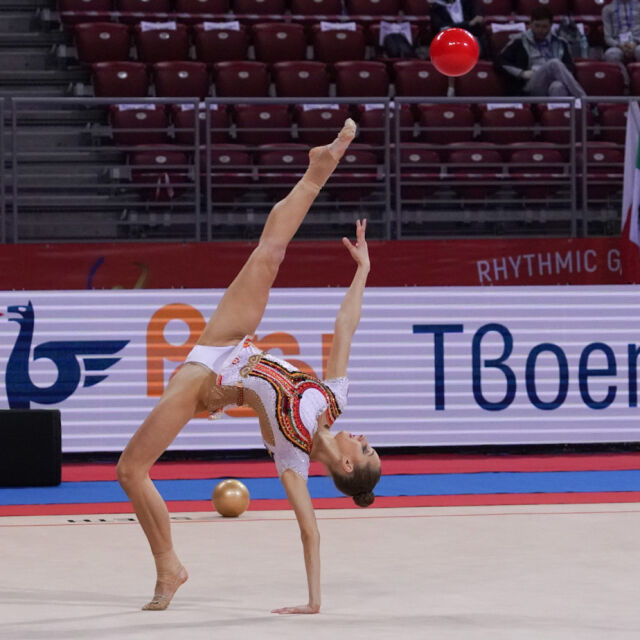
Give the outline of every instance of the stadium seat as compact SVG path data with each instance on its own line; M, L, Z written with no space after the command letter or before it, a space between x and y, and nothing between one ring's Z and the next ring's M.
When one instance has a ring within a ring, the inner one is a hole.
M277 95L284 97L323 97L329 95L329 80L325 64L317 61L292 61L275 63L272 67L272 72L274 79Z
M227 61L242 61L246 59L249 45L249 41L246 29L242 24L238 30L228 28L224 29L207 29L204 24L196 24L193 28L196 55L197 59L208 64Z
M358 105L357 109L358 135L358 142L367 144L380 146L385 144L385 129L387 125L387 118L385 109L379 104L371 105ZM400 139L404 141L411 141L413 138L413 131L414 119L411 105L403 104L400 107ZM389 113L391 125L389 142L394 141L395 129L392 121L395 111L392 106Z
M405 16L429 17L430 8L429 3L422 0L403 0L403 12Z
M572 0L572 8L571 13L575 16L594 16L601 17L603 7L605 3L601 0Z
M268 185L270 196L273 200L278 200L286 195L290 190L300 179L308 167L308 147L305 145L289 143L291 144L273 144L261 145L258 149L257 161L260 184Z
M89 64L105 61L127 60L129 56L130 42L130 36L129 27L123 24L108 22L77 23L74 28L75 42L78 60L82 63Z
M395 92L397 96L421 96L446 97L449 84L448 78L436 70L431 62L422 60L404 60L393 63L393 74L395 78Z
M92 78L95 97L144 97L148 95L149 80L145 63L123 61L96 62L92 66Z
M110 121L113 128L113 139L117 146L151 145L167 143L168 139L167 131L168 119L164 105L149 104L145 105L120 105L110 106Z
M580 61L576 63L576 78L588 95L599 96L619 96L624 94L625 85L623 73L620 67L616 62L591 61Z
M640 63L636 62L627 64L627 69L630 79L629 93L633 96L637 96L640 95Z
M628 103L600 103L597 108L600 113L600 140L610 142L622 145L625 143Z
M58 0L58 7L62 22L68 24L72 24L80 22L101 21L109 19L107 13L113 10L113 0Z
M385 66L382 62L368 61L341 61L334 64L336 76L336 95L341 96L356 96L360 97L389 96L389 80Z
M325 187L329 194L343 203L354 202L358 201L375 189L381 176L378 171L378 161L376 151L366 145L357 143L351 145L343 157Z
M335 63L339 61L360 60L364 59L366 46L364 28L357 23L355 31L347 30L334 30L322 31L320 25L314 25L312 28L312 40L314 52L314 59L327 63Z
M617 144L606 142L588 142L586 157L587 194L588 204L595 204L606 200L610 197L617 194L622 188L624 167L624 150ZM579 181L579 195L581 194L583 185L582 181L584 156L580 145L578 145L576 158Z
M539 115L541 136L544 141L560 145L569 145L571 140L571 130L570 125L571 111L569 107L561 103L555 106L550 103L548 104L537 104ZM591 140L594 136L594 122L591 110L588 107L586 111L587 125L587 135ZM575 140L578 140L581 132L581 120L583 113L581 109L575 110Z
M166 146L162 146L157 149L152 149L130 152L129 157L129 163L132 167L131 176L133 183L137 184L141 195L146 201L167 202L179 196L189 182L190 165L187 154L181 151L173 150Z
M455 78L454 84L456 97L495 97L504 96L506 92L503 79L494 68L492 62L480 60L471 71L464 75Z
M476 5L477 13L484 16L502 16L506 17L512 15L514 9L512 0L480 0Z
M175 28L152 29L146 30L140 25L135 25L134 34L138 60L150 64L157 62L176 60L184 60L188 59L189 47L188 28L182 23L173 23Z
M515 14L529 17L533 10L538 7L543 6L547 8L552 12L554 17L564 16L570 14L570 4L569 0L516 0Z
M211 194L215 204L229 203L245 193L248 185L253 181L253 169L249 150L243 145L226 144L211 146L209 158L207 158L206 148L201 150L200 157L202 180L202 187L206 189L207 172L210 176Z
M465 143L450 145L446 167L447 175L452 176L450 184L462 198L475 200L484 199L495 192L501 186L502 176L504 169L502 157L499 150L485 143L477 143L473 144Z
M373 46L378 53L384 56L385 52L383 48L380 44L380 23L371 23L365 33L367 37L369 45ZM411 42L415 45L418 41L420 34L420 29L418 25L414 23L410 23L411 37Z
M156 96L161 97L197 97L201 99L205 98L209 92L209 80L207 67L203 62L187 61L166 61L153 64L153 72Z
M193 20L199 22L204 19L197 14L223 14L229 11L229 0L175 0L175 12L182 22L184 18L181 14L189 14L189 16L193 16Z
M285 61L304 60L306 52L306 40L303 26L295 23L281 23L269 22L254 24L252 28L253 41L255 49L256 59L269 64Z
M229 61L214 64L214 78L216 95L220 97L268 97L269 85L269 79L266 64L258 61Z
M290 142L291 138L291 123L288 110L288 105L284 104L257 105L241 104L234 106L236 127L236 133L238 142L248 145L257 145Z
M171 110L174 127L175 142L178 144L191 145L195 143L195 115L196 111L190 103L180 105L173 105ZM225 105L209 104L209 139L211 143L227 143L229 139L229 126L227 112ZM199 141L200 146L206 144L207 134L207 112L203 107L197 110Z
M521 21L517 22L512 22L506 23L494 21L487 21L487 32L489 36L489 44L492 57L495 58L509 42L513 38L517 37L521 33L527 30L527 24Z
M496 144L507 144L515 142L526 142L533 138L535 118L529 105L523 103L521 108L510 107L502 108L482 108L480 120L483 140Z
M306 144L313 146L328 144L335 138L336 132L340 130L349 114L347 105L329 105L325 106L315 105L298 105L296 108L296 117L298 128L298 136L300 141Z
M345 0L347 13L351 15L363 15L372 16L381 15L394 16L399 13L400 5L399 0Z
M286 9L285 0L232 0L232 7L235 14L246 14L269 15L284 14Z
M567 185L568 167L565 162L561 150L551 143L517 143L510 146L508 170L511 184L520 195L528 199L539 199L555 193L563 186Z
M425 141L434 144L445 144L457 142L471 141L473 137L475 120L474 115L469 105L453 104L419 104L418 108L420 115L421 132Z
M291 13L294 15L321 15L325 16L334 15L338 15L342 13L343 9L341 0L291 0Z
M137 23L140 19L144 19L144 14L168 14L171 10L171 0L116 0L116 7L118 11L122 12L139 14L135 18ZM153 20L159 20L155 16Z
M402 200L421 200L433 194L440 185L440 177L442 164L439 153L427 145L416 143L405 143L400 148L400 167L398 172L400 183L400 195Z

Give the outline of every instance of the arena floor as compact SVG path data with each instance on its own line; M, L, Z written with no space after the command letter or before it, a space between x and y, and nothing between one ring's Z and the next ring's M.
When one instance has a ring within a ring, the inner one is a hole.
M166 612L139 611L152 593L154 578L152 561L139 526L129 513L0 517L0 535L3 550L0 595L0 637L9 640L62 639L271 639L453 639L583 639L638 638L640 631L638 533L640 529L640 506L636 503L601 504L547 504L512 506L328 509L317 511L322 538L323 606L319 616L279 616L269 613L272 608L306 602L306 586L299 534L293 514L287 511L249 511L237 519L226 519L212 512L173 513L175 544L191 576Z

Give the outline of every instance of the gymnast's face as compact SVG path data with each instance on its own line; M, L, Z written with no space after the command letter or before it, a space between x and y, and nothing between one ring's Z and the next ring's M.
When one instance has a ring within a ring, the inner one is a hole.
M336 434L335 439L339 450L342 456L351 462L352 466L370 465L374 468L380 468L380 459L377 452L370 445L364 435L357 436L345 431L341 431Z

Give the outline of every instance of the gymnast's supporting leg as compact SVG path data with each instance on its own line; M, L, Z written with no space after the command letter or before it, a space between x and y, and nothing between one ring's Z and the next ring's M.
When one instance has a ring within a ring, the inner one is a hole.
M173 548L169 515L166 505L149 477L149 470L199 408L203 371L200 367L182 367L170 381L161 399L134 435L122 454L117 467L118 479L129 497L152 550L157 570L157 580L153 600L142 608L149 610L165 610L179 586L187 580L188 575ZM227 290L199 340L200 344L221 345L234 344L244 335L254 333L262 317L270 289L287 246L299 227L319 191L331 174L355 135L355 123L349 119L334 142L329 145L312 149L310 153L310 164L303 177L288 195L274 206L266 222L258 246Z

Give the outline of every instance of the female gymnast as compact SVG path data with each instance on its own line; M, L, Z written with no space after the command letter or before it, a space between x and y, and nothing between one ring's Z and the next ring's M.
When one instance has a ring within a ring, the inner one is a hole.
M308 601L305 605L275 609L273 613L318 613L321 605L319 533L307 483L309 460L321 461L341 492L351 495L358 506L368 506L374 499L372 491L380 476L380 458L364 437L341 431L334 436L329 429L346 404L348 381L346 377L351 341L360 319L362 298L370 265L365 235L366 220L356 222L356 245L343 237L343 243L358 266L338 313L324 382L299 371L285 361L260 351L251 341L264 312L270 291L287 247L324 183L330 176L355 135L356 125L350 118L331 145L311 149L308 169L289 194L272 208L258 244L226 292L185 363L170 380L161 399L126 446L117 465L118 479L131 501L155 559L157 579L153 598L143 610L165 610L179 587L189 578L173 547L167 507L148 475L150 468L194 414L207 409L214 414L227 405L248 405L257 412L265 447L270 451L300 527L308 585Z

